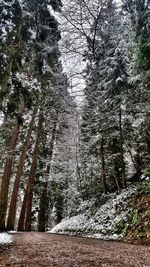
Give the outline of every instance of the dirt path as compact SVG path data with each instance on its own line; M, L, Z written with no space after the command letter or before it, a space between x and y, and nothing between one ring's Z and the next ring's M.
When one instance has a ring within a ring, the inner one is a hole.
M119 242L103 241L94 239L90 239L64 236L47 234L48 233L39 233L33 232L31 233L20 233L13 235L15 241L13 246L5 252L2 256L5 264L0 266L9 266L13 267L17 266L22 267L34 267L38 266L61 267L150 267L150 247L139 246L127 244L124 244Z

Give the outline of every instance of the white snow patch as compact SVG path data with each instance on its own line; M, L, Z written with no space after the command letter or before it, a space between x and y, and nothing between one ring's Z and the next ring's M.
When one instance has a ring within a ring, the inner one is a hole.
M0 244L8 244L13 242L13 240L12 236L6 233L0 233Z
M132 195L137 191L136 186L131 188L125 189L119 194L112 194L108 195L110 199L104 204L95 210L91 207L88 209L83 211L81 210L79 215L68 218L63 219L60 223L51 229L50 233L55 233L75 235L80 235L90 237L105 239L119 239L123 237L123 233L118 235L116 232L116 226L118 222L123 221L127 222L127 218L129 211L127 204Z
M8 235L9 233L12 234L18 233L18 231L12 230L11 230L9 232L8 230Z

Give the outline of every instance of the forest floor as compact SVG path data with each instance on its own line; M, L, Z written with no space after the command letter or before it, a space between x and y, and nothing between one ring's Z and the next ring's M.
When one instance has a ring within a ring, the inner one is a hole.
M61 267L150 267L150 247L143 246L111 241L106 241L88 238L73 237L44 233L30 232L32 233L21 233L13 234L14 240L13 244L11 245L3 251L1 251L0 260L0 267L10 266L13 267L34 267L38 266Z

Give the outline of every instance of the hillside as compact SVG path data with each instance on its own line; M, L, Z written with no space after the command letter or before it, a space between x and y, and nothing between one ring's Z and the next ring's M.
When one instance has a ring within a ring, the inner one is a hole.
M84 201L78 210L78 215L68 218L64 219L49 232L54 233L74 235L80 235L84 236L100 238L105 239L123 239L129 242L150 244L150 180L146 180L139 183L134 186L131 186L125 189L119 194L116 193L112 194L108 194L99 201L99 205L95 208L95 199L85 202Z
M150 245L150 182L146 181L148 182L142 183L142 184L139 191L132 199L130 203L131 211L128 217L128 225L126 233L126 240L130 240L137 244L145 244Z

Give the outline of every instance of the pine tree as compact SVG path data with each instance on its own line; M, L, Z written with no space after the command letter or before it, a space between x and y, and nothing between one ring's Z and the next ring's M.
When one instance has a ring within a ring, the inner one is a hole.
M61 92L58 88L59 84L57 81L58 75L62 76L62 81L63 77L61 74L62 68L59 62L59 58L60 54L58 48L58 42L60 38L57 21L55 19L51 14L49 10L49 3L44 1L42 6L40 1L35 1L30 7L30 2L28 6L31 12L35 13L36 20L33 25L34 29L36 33L35 52L36 57L34 63L35 69L35 73L38 79L41 84L41 94L43 109L43 119L45 122L45 126L47 123L47 119L50 115L51 111L49 110L52 108L56 110L58 105L60 104ZM27 188L30 186L27 186L19 221L18 225L18 229L27 230L31 230L31 214L33 194L33 185L35 180L36 172L35 168L34 178L32 181L32 190ZM49 154L49 150L47 148L47 154ZM46 171L47 173L49 170L49 166ZM36 9L33 8L36 4ZM45 184L43 189L45 191ZM46 135L49 135L47 131ZM47 107L49 109L47 112ZM30 180L30 175L28 179ZM60 85L60 89L62 88ZM30 185L30 181L28 182ZM30 193L27 192L30 191Z
M88 75L86 91L85 92L87 102L83 117L82 131L83 135L83 140L87 138L87 141L90 145L88 154L92 152L95 159L95 165L98 159L101 169L101 173L103 192L106 192L107 188L106 183L106 171L108 173L107 164L105 164L103 146L108 146L107 150L110 154L109 143L113 142L115 144L113 140L116 138L117 142L120 142L120 147L117 153L121 155L121 164L116 157L116 169L118 164L122 166L122 186L124 185L125 175L125 171L123 155L122 134L121 127L119 127L119 112L125 88L128 87L127 81L128 75L128 59L125 49L123 53L124 45L118 30L119 28L120 32L122 28L120 14L118 13L113 1L109 1L106 6L106 8L102 16L105 16L105 23L101 18L97 23L97 33L95 38L96 42L95 47L95 55L93 60L91 60L91 48L89 51L89 64L87 70ZM112 151L112 156L114 159L116 152ZM120 171L118 174L120 180ZM85 122L84 116L85 116L86 120Z

